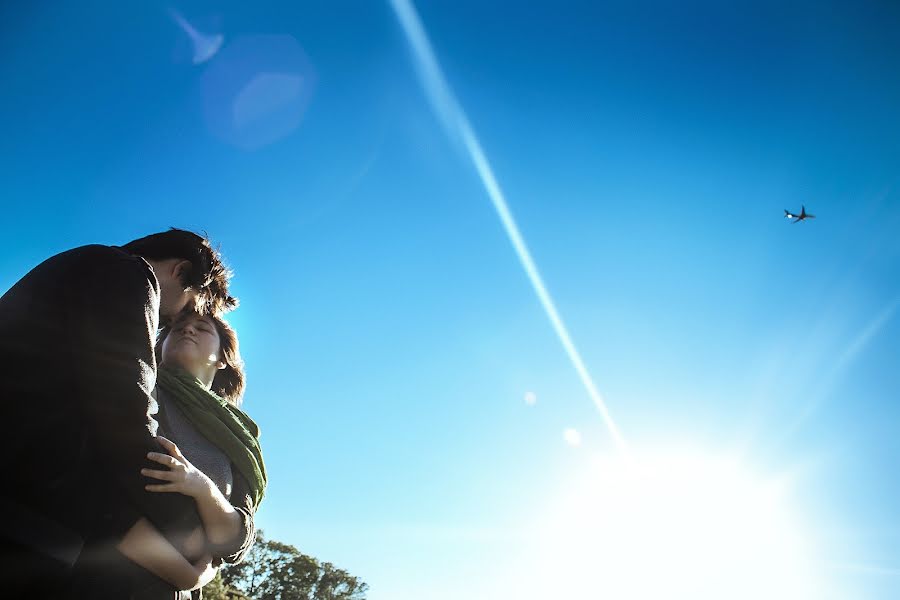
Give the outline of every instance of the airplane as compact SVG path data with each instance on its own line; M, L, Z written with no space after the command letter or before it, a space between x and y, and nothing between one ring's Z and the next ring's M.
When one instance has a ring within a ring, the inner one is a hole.
M815 218L815 215L809 214L805 210L805 206L801 205L801 213L798 215L792 213L785 209L784 212L786 218L790 219L794 219L793 223L797 223L806 219L810 219Z

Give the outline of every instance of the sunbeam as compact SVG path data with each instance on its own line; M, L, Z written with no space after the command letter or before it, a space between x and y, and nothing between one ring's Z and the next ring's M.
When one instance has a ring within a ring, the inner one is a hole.
M841 355L837 362L837 369L841 370L853 360L883 328L891 319L900 305L900 296L898 296L869 321L859 334L850 342L845 350Z
M408 0L391 0L391 4L403 29L412 51L417 72L431 104L447 134L456 143L461 143L465 154L472 162L489 196L518 257L557 335L587 392L600 414L617 448L625 451L625 442L579 353L545 285L509 208L499 184L474 130L443 75L421 21L412 3Z

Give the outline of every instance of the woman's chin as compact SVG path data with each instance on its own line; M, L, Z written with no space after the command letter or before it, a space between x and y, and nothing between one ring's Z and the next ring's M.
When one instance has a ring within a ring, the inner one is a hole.
M168 353L163 357L163 361L167 366L184 369L184 370L191 371L193 366L196 361L196 358L187 353L175 351Z

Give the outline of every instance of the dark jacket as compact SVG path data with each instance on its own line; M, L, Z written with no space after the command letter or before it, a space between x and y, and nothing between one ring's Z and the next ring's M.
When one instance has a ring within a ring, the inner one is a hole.
M117 540L133 524L134 513L146 516L170 540L200 524L192 498L176 494L154 494L144 490L145 480L139 469L150 464L145 454L160 450L155 441L155 404L150 395L155 383L154 346L158 322L159 284L149 263L116 247L93 245L64 252L41 263L0 298L0 397L8 420L0 439L0 451L6 462L0 508L9 527L0 528L0 585L7 591L24 582L33 594L36 586L54 586L70 577L73 565L81 558L85 540ZM116 503L127 502L136 512L116 511Z

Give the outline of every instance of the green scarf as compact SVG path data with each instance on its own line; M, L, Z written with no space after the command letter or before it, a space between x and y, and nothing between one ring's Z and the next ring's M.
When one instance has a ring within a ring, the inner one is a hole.
M255 507L259 505L267 484L267 477L259 441L259 427L245 413L203 386L199 379L181 369L160 365L156 384L171 395L181 410L199 432L224 452L250 485Z

